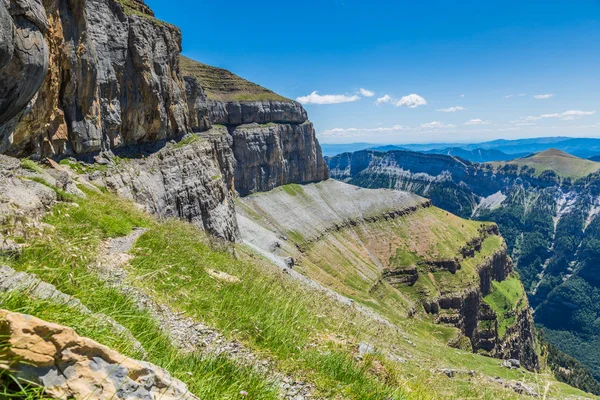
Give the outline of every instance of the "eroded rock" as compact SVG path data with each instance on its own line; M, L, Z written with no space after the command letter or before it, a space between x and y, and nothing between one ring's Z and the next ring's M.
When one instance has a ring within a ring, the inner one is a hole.
M146 362L130 359L90 339L79 336L73 329L41 320L31 316L0 310L0 333L8 345L0 355L0 360L9 365L15 376L20 380L32 382L44 388L47 394L60 398L110 399L190 399L198 399L193 394L189 393L184 383L174 378L165 370L157 366Z

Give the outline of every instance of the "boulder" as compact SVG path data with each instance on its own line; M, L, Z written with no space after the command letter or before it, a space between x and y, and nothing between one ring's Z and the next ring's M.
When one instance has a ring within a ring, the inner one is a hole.
M73 329L44 321L34 317L0 309L0 333L8 345L0 355L0 364L9 366L13 375L19 380L32 382L44 388L48 395L59 398L111 399L178 400L194 400L198 398L190 393L184 383L170 376L168 372L153 364L128 358L109 348L90 339L79 336Z

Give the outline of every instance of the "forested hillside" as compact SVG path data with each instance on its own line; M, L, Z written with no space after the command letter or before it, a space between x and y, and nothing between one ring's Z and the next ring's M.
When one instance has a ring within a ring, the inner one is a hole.
M332 177L364 187L385 187L411 191L431 199L433 204L464 217L497 223L508 247L535 311L534 316L538 326L543 327L547 339L561 350L574 357L590 368L596 378L600 378L600 273L600 176L596 171L598 164L555 151L511 162L488 164L478 164L450 156L425 154L403 151L379 152L364 151L327 158Z

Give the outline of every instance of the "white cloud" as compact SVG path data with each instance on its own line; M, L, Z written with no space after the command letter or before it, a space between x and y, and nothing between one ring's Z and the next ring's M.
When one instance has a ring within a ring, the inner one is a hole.
M390 96L387 94L384 95L384 96L377 99L376 104L379 105L383 104L390 103L394 102L394 99Z
M474 126L475 125L489 125L490 123L486 121L484 121L480 119L472 119L464 123L464 125Z
M540 118L559 118L562 120L573 120L578 119L584 116L595 115L596 111L569 110L562 113L544 114Z
M375 93L372 91L362 88L360 88L359 93L366 97L371 97L375 96Z
M457 106L455 107L451 107L442 109L438 109L435 111L441 112L452 113L466 110L467 109L461 106Z
M554 97L554 94L537 94L539 95L534 95L534 98L537 99L548 99Z
M420 106L427 105L427 101L422 97L416 94L411 94L401 98L397 103L396 101L396 106L401 107L415 108Z
M560 113L555 113L545 114L538 116L532 116L522 117L517 120L512 122L516 124L526 122L538 121L542 119L548 119L557 118L566 121L572 120L579 119L585 116L595 115L597 111L570 110Z
M521 93L516 96L521 97L527 96L526 95L526 93Z
M512 95L507 95L503 97L506 99L508 99L514 97L514 95L510 94Z
M338 104L343 103L354 102L360 100L360 97L357 95L348 96L350 95L319 95L317 91L313 91L310 95L298 97L296 100L302 104L317 104L321 105L328 104Z
M466 96L463 94L461 94L460 97L463 98Z
M450 128L454 128L455 126L456 125L449 124L445 124L441 122L437 121L433 121L433 122L421 124L420 127L423 129L437 129Z

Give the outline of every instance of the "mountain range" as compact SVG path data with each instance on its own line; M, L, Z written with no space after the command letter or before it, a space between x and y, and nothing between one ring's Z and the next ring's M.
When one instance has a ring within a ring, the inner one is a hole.
M497 222L535 311L535 320L551 343L584 363L600 379L597 325L600 312L596 305L600 288L597 278L600 253L597 252L600 200L598 188L600 183L600 163L578 158L554 148L534 155L506 162L488 163L474 163L452 156L403 151L378 152L367 150L326 158L332 177L362 187L406 190L431 199L433 204L463 217L477 220Z
M393 400L576 398L594 399L600 388L580 362L557 351L539 335L534 317L550 341L597 372L594 339L597 331L596 258L600 247L592 233L598 231L595 178L575 179L590 166L542 171L536 166L477 164L455 156L400 151L348 153L326 163L313 125L301 104L225 70L182 56L182 31L158 18L143 0L18 0L0 3L0 397L24 399L320 399Z
M419 144L381 145L363 143L345 144L341 145L333 144L322 144L324 156L334 156L346 152L353 152L367 149L379 151L405 150L429 153L454 155L470 161L478 162L505 161L548 150L554 148L581 158L588 158L600 155L600 139L590 138L546 137L511 140L503 139L480 143L441 143Z

